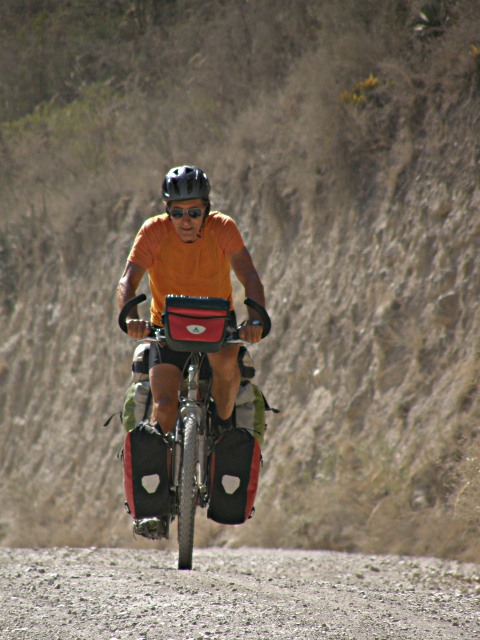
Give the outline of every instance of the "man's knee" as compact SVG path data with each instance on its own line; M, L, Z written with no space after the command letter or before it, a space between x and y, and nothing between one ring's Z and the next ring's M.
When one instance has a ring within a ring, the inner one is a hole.
M231 346L233 347L227 347L216 353L209 354L209 361L214 375L219 375L222 377L235 377L239 373L238 360L238 348Z
M171 402L177 399L178 395L178 391L181 379L181 372L176 366L169 364L160 364L150 368L149 372L150 378L150 382L154 400L163 404Z
M172 429L174 424L178 406L178 391L181 379L181 372L176 366L169 364L158 364L150 368L150 380L153 398L153 418L158 421L164 431L168 431Z
M153 403L152 419L158 423L164 433L172 431L174 427L178 410L178 397L166 396L159 396Z
M163 412L166 411L171 412L176 410L178 406L178 396L163 395L159 397L154 400L154 404L157 411Z

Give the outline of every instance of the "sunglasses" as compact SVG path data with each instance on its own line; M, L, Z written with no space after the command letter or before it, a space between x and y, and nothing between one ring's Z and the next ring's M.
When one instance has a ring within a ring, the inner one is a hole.
M204 212L202 208L198 207L189 209L175 208L169 210L170 215L175 219L179 219L183 218L183 217L186 212L191 219L196 219L202 216Z

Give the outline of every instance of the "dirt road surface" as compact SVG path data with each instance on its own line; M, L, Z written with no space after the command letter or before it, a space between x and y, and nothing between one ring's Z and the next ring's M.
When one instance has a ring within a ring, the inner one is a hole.
M170 551L90 548L16 549L4 548L0 550L0 640L168 640L326 639L331 640L447 640L480 638L480 566L425 558L384 557L322 552L252 549L229 550L221 549L195 550L193 571L177 571L176 554Z

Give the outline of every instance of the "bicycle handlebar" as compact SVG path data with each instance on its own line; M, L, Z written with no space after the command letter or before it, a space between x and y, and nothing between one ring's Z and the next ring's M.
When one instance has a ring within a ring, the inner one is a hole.
M118 322L121 329L124 333L128 333L127 320L128 315L133 308L147 299L146 295L142 293L129 300L124 306L120 312L118 318ZM265 308L255 301L247 297L244 301L245 305L253 309L260 316L263 327L262 335L262 339L266 337L270 332L271 328L271 320L268 313ZM242 327L238 327L237 331L241 328Z
M128 329L126 320L130 311L139 304L143 302L147 299L146 295L142 293L131 299L126 303L120 312L118 319L119 326L123 332L128 333Z
M263 328L262 335L262 339L266 337L270 333L271 327L271 320L268 313L265 308L255 301L248 297L244 300L244 304L252 309L257 312L261 319L262 324Z

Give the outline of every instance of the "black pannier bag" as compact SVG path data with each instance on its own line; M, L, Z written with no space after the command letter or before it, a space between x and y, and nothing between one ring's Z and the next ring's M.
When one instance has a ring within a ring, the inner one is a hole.
M154 427L145 421L126 434L123 452L124 488L126 503L129 511L134 518L160 517L169 514L170 508L169 474L170 458L170 450L163 434L159 433Z
M242 429L233 429L226 432L218 439L213 448L210 463L210 499L207 513L207 517L219 523L232 525L243 523L253 515L255 498L257 490L261 464L261 452L259 443L251 434Z
M178 351L201 352L218 352L222 346L225 336L230 313L230 304L228 300L221 298L217 298L167 295L163 320L165 331L165 337L167 345L170 349Z

